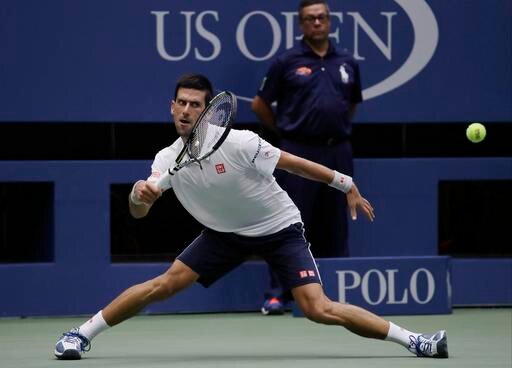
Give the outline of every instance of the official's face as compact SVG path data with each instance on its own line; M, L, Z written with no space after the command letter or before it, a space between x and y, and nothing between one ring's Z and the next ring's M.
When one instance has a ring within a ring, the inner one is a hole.
M176 100L173 100L171 104L171 111L177 132L180 137L188 138L200 114L205 108L205 100L207 92L188 88L180 88L177 93Z
M304 7L299 15L300 17L300 26L305 39L315 43L321 41L327 40L330 32L330 18L328 10L324 4L316 4L310 6Z

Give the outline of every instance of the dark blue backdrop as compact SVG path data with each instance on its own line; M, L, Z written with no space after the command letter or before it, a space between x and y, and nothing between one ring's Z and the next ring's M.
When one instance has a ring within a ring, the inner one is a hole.
M373 224L363 218L350 223L350 258L339 260L319 260L319 267L328 295L333 298L369 308L379 314L404 314L447 313L451 310L449 265L447 257L437 257L438 239L438 199L439 182L446 180L510 180L512 176L512 158L466 158L462 159L355 159L359 188L372 200L378 215ZM112 263L110 251L110 184L131 183L147 174L151 161L110 161L0 161L0 182L15 183L53 183L53 222L53 229L52 260L47 262L0 264L0 316L55 315L93 314L124 289L135 283L142 282L165 271L168 263ZM207 291L197 284L175 298L149 307L147 313L235 311L259 310L263 301L263 291L268 281L268 270L259 261L250 263L228 275ZM457 305L512 305L512 258L496 259L452 259L453 303ZM424 268L432 273L434 285L429 285Z
M0 11L0 121L17 121L166 122L169 118L167 106L175 80L182 73L192 71L206 73L219 89L230 89L241 97L239 122L255 121L247 100L253 97L273 55L297 42L298 30L296 11L298 0L239 2L223 0L149 0L145 1L125 0L45 0L2 0ZM472 0L456 1L434 0L345 0L331 2L333 40L354 53L361 63L365 103L358 116L360 122L432 122L481 120L487 122L512 120L512 41L512 2L508 0Z

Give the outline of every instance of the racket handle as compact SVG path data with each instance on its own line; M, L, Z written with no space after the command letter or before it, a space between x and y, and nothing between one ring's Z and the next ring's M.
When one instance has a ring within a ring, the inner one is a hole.
M157 182L157 185L160 189L165 190L171 188L171 179L172 175L171 173L171 169L168 169L161 175Z

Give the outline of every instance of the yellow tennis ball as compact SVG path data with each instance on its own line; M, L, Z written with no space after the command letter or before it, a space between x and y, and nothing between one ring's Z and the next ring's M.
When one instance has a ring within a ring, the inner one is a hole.
M469 140L474 143L478 143L484 140L484 139L486 135L486 129L484 125L480 123L472 123L467 127L466 131L466 135Z

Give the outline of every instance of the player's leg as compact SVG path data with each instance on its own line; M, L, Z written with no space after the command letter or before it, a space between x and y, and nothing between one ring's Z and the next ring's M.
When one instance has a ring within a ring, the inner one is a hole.
M218 279L241 263L244 259L244 255L237 252L227 239L222 238L223 235L212 230L205 230L194 242L181 253L171 267L163 274L153 279L131 287L125 291L110 303L102 312L103 317L109 326L113 326L134 315L148 305L154 302L166 300L198 280L203 286L208 287Z
M80 326L71 330L63 335L59 340L56 345L54 353L57 358L62 359L80 359L83 352L90 350L90 343L93 338L101 332L133 316L148 305L154 302L166 299L189 286L197 280L199 275L189 267L177 259L165 273L153 279L140 284L135 285L124 291L102 310Z
M274 250L265 254L265 259L279 276L283 285L292 291L294 299L307 317L312 320L320 323L344 326L356 333L366 337L385 338L389 327L388 323L380 318L355 306L344 305L330 301L324 293L321 285L321 281L317 266L309 248L309 244L304 236L302 224L294 224L273 237Z
M340 325L361 336L379 339L383 339L399 343L406 347L412 352L420 356L447 357L446 333L441 331L432 336L411 332L399 327L364 309L354 306L331 301L324 293L316 263L309 249L309 245L303 235L303 230L301 224L295 224L275 235L269 240L273 245L272 251L265 254L264 258L279 276L284 287L290 289L296 302L307 317L316 322L331 325Z
M310 283L292 289L292 293L296 302L307 318L316 322L331 325L340 325L361 336L371 338L384 339L387 335L389 328L388 322L372 313L354 305L343 304L331 301L324 293L320 284L314 283Z
M90 340L104 330L121 322L134 315L150 303L168 298L197 281L206 287L210 285L227 272L243 261L245 255L237 253L237 248L231 245L228 239L224 239L213 231L205 230L179 255L171 267L163 274L149 281L133 286L122 293L106 307L81 326L73 329L63 335L56 345L55 354L59 359L80 359L83 352L90 348Z
M386 340L398 343L405 347L410 351L418 356L444 358L448 358L447 344L447 340L445 331L440 331L433 335L425 335L409 331L383 319L380 317L366 310L356 306L332 301L325 295L320 284L316 283L310 283L293 288L292 292L295 300L307 318L315 322L331 325L340 325L360 336L371 338Z
M154 302L166 300L174 295L178 292L188 287L198 279L199 275L189 267L179 260L176 260L168 270L163 274L153 279L131 287L122 293L103 309L102 314L105 321L109 326L114 326L136 314L148 305Z

